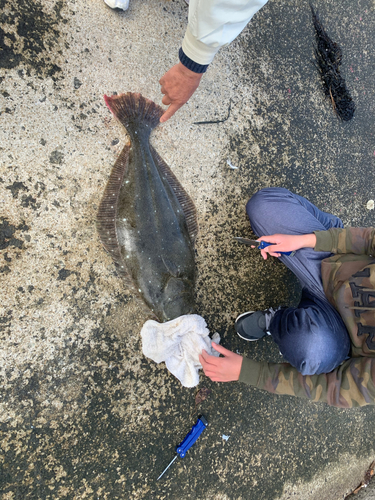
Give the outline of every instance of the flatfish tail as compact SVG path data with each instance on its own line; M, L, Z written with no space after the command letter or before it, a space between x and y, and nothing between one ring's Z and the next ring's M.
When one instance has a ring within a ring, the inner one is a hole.
M126 145L114 165L102 197L97 214L96 223L97 230L101 241L105 249L112 257L118 272L124 280L126 286L130 289L134 289L134 284L125 267L121 253L116 230L116 217L119 194L123 179L128 167L129 159L130 145Z
M132 93L128 92L117 96L104 96L104 99L109 109L120 122L127 128L132 126L141 124L150 127L150 129L155 128L160 122L160 117L162 116L163 112L162 108L150 100L145 98L140 93Z

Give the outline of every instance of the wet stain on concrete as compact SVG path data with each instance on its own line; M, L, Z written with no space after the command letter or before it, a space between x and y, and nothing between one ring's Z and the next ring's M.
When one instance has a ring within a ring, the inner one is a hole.
M14 236L17 231L27 231L29 228L25 223L15 226L9 223L9 221L5 218L0 218L0 250L4 250L5 248L12 247L20 249L24 248L23 247L24 241ZM7 261L10 262L11 258L6 258Z
M336 452L341 454L347 447L347 443L357 439L365 452L371 445L356 427L359 415L287 397L283 399L236 384L220 385L204 380L204 386L211 390L210 398L202 402L199 409L208 419L209 427L184 460L177 461L162 481L156 482L157 477L173 457L175 447L195 420L195 390L184 390L164 369L134 356L134 349L140 349L140 342L129 338L130 328L125 328L122 339L115 332L114 325L105 322L91 334L90 347L71 342L73 332L67 333L65 346L60 349L59 360L45 364L42 372L25 369L22 375L13 380L8 402L13 408L16 402L19 413L2 426L4 458L2 479L4 494L12 493L15 498L96 498L121 499L125 498L189 499L193 490L196 498L219 498L222 493L231 499L244 497L244 484L254 497L264 499L276 498L282 493L283 483L294 475L308 480L316 471L317 460L323 466L331 460L331 445L321 438L328 433L339 432L340 438L335 445ZM361 418L371 425L371 411L365 410ZM298 426L308 426L309 432L296 433ZM231 436L225 444L221 437L223 433ZM289 421L280 428L287 412ZM267 480L259 481L266 474Z
M12 185L6 186L6 189L8 189L11 191L13 198L17 198L20 191L28 191L28 189L26 185L22 182L14 182Z
M0 68L9 69L15 68L24 63L29 71L36 72L38 76L56 78L61 69L55 62L56 57L54 51L59 41L61 29L60 24L66 24L67 20L62 17L62 11L65 4L60 0L54 3L52 8L47 11L43 3L37 0L21 0L14 2L7 0L3 0L0 5L0 49L1 53L0 62Z
M51 164L61 165L63 162L64 157L64 153L60 151L56 150L51 153L49 160Z

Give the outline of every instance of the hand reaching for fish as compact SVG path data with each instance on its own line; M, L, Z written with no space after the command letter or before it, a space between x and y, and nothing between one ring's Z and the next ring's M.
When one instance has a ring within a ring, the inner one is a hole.
M164 122L173 116L175 112L183 106L193 94L198 87L203 73L196 73L190 70L181 63L179 63L172 67L159 81L161 87L161 91L164 96L162 100L162 104L170 106L160 118L160 122Z

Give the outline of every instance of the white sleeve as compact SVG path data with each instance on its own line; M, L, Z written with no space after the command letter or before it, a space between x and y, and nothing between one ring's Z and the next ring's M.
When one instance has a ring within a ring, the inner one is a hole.
M182 45L182 49L185 55L198 64L205 65L210 63L220 48L227 45L234 40L245 27L257 11L266 4L268 0L190 0L189 7L188 25Z

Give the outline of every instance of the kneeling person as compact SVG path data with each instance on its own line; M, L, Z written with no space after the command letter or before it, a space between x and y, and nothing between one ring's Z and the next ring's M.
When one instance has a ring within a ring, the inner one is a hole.
M343 223L338 217L321 211L306 199L282 188L268 188L258 192L249 201L246 208L253 230L261 239L275 244L261 250L264 260L268 254L279 258L298 278L302 286L302 297L299 306L244 313L237 318L235 328L240 337L250 341L258 339L269 333L277 344L283 356L290 363L276 363L258 362L238 355L220 346L213 345L224 357L216 358L203 351L200 358L205 374L214 381L231 381L238 380L273 393L294 395L344 408L375 403L375 257L375 228L343 228ZM278 252L296 251L293 256L285 256Z

